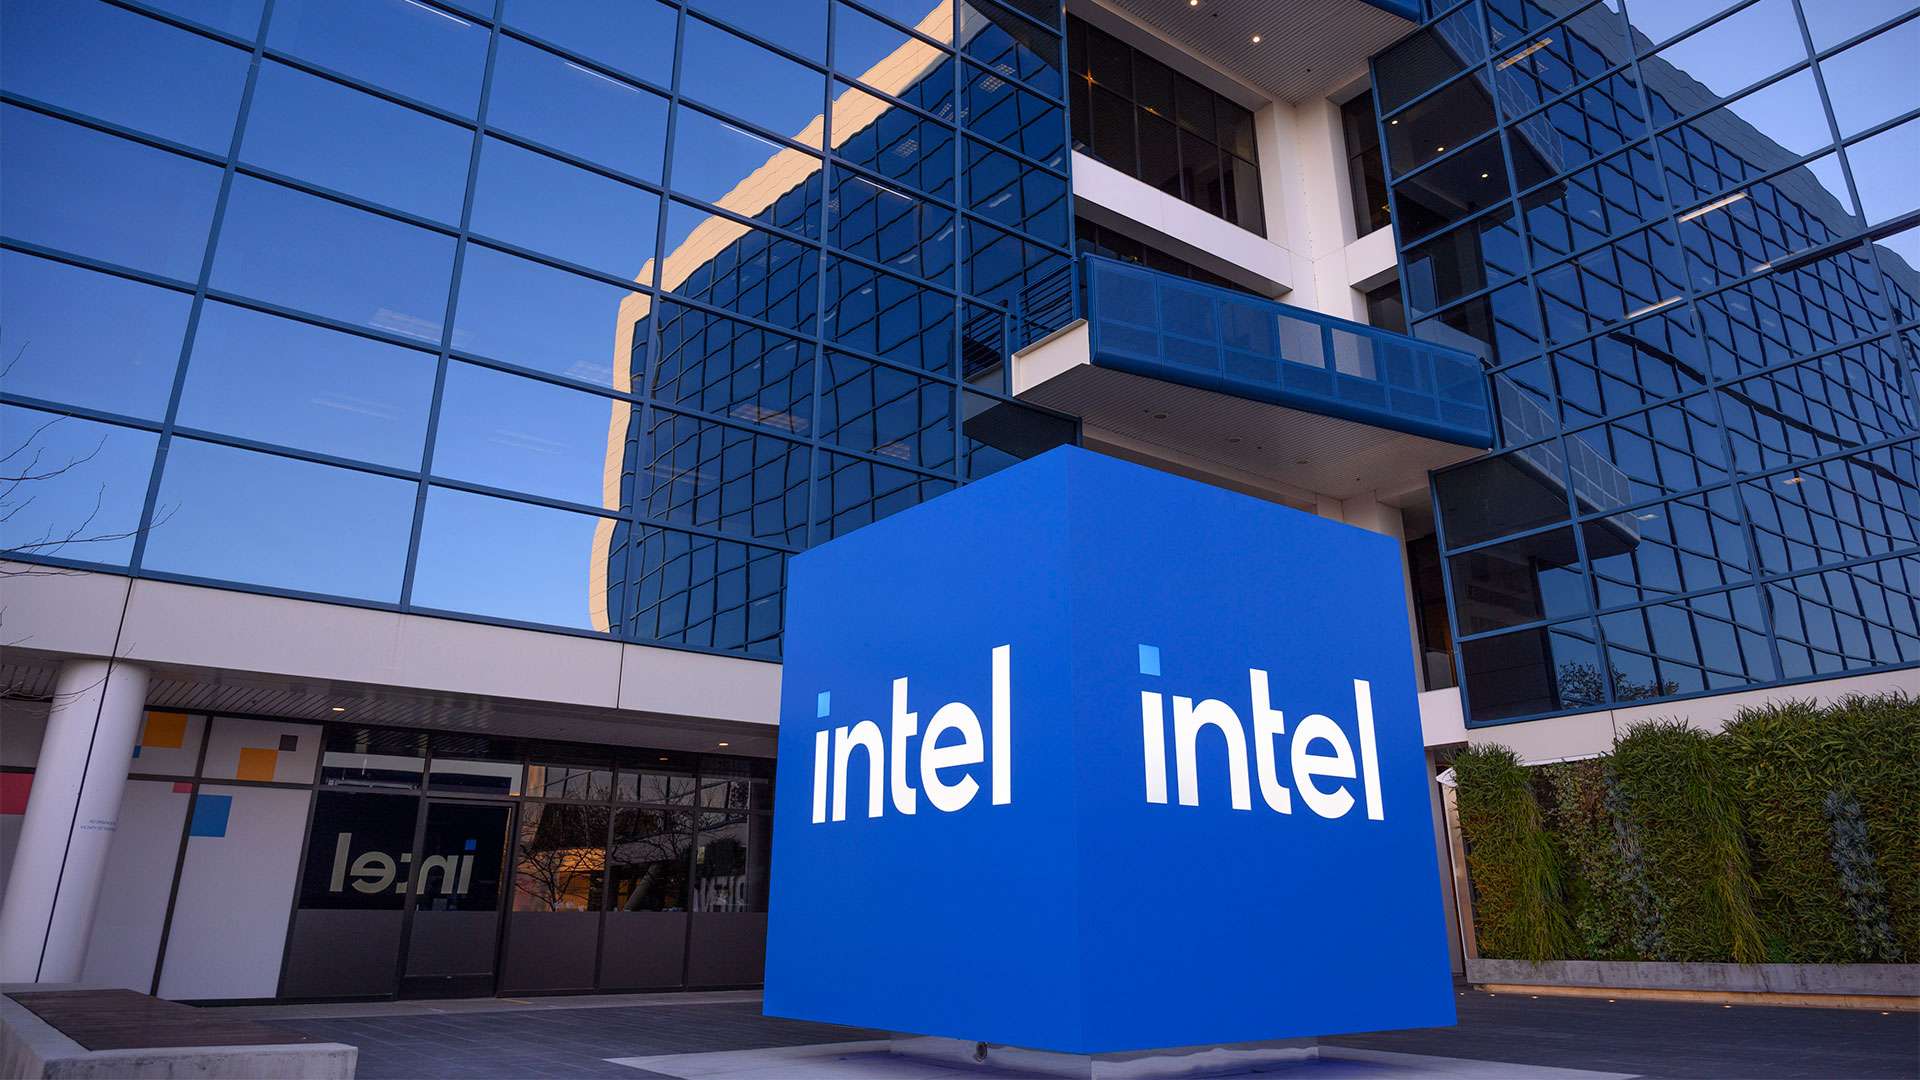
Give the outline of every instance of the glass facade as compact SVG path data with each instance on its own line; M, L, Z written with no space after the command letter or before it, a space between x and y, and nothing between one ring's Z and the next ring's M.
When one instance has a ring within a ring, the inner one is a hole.
M1252 111L1076 16L1068 18L1070 102L1074 148L1147 184L1263 237L1266 233Z
M768 658L778 657L784 561L793 552L985 474L1074 429L1006 398L1006 354L1073 316L1062 28L988 0L756 0L602 3L281 0L201 6L64 0L4 7L0 71L6 218L0 229L3 454L25 468L4 494L0 547L14 557Z
M1470 723L1482 724L1920 663L1920 480L1916 467L1914 367L1920 347L1920 220L1911 171L1920 158L1920 87L1895 59L1920 45L1920 10L1908 3L1477 0L1430 7L1424 27L1373 61L1407 318L1416 336L1475 350L1492 371L1498 415L1495 453L1433 476L1452 632Z

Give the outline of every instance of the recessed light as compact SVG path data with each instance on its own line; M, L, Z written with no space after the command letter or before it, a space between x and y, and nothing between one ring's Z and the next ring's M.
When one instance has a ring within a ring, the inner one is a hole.
M661 762L667 762L670 760L668 756L662 756L657 759Z
M1255 33L1251 38L1251 43L1256 44L1261 43L1262 39L1261 35Z
M331 708L331 711L337 713L341 713L346 711L345 707L336 706Z
M715 744L719 747L726 747L730 745L727 741L720 741Z
M1390 126L1397 126L1399 122L1397 119L1389 121Z
M1436 153L1444 152L1447 148L1443 145L1436 147Z
M1490 174L1484 171L1480 176L1481 179L1488 179L1490 176Z
M1201 0L1188 0L1189 7L1198 7Z

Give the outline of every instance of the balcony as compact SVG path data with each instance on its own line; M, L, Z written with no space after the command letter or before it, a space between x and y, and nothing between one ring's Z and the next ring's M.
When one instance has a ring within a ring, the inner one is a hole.
M1445 346L1110 259L1083 255L1081 266L1085 321L1017 355L1013 382L1019 397L1080 416L1097 438L1102 431L1312 492L1345 497L1364 491L1400 491L1425 484L1425 471L1473 456L1493 444L1493 418L1487 378L1477 357Z

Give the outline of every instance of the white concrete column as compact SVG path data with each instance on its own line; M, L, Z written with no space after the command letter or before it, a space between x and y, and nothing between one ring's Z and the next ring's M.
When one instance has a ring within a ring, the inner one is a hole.
M62 664L0 915L0 982L74 982L80 978L90 931L127 781L127 774L143 716L149 677L145 667L118 661L70 660Z
M1343 520L1347 523L1389 536L1399 543L1401 579L1410 632L1410 649L1413 656L1417 688L1425 691L1425 666L1422 654L1406 550L1404 516L1399 507L1380 502L1376 493L1371 492L1344 500L1341 505Z

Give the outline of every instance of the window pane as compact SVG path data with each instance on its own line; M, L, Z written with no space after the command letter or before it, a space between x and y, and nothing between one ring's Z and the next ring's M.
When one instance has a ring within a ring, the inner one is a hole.
M837 4L834 16L835 49L834 66L837 71L873 84L879 89L910 100L924 100L902 90L901 81L911 78L916 81L927 72L937 70L949 78L942 94L951 94L951 63L949 53L846 4ZM912 76L895 74L902 72L916 73ZM877 85L881 81L896 85Z
M968 208L1033 238L1064 246L1069 243L1069 218L1066 181L1026 165L988 145L969 139L967 145L966 195Z
M915 29L924 35L944 44L951 44L953 37L953 19L950 5L936 0L863 0L864 6L892 19L901 25Z
M483 27L429 6L404 0L281 0L274 8L267 44L318 64L464 116L472 116L478 102L490 33Z
M1374 59L1374 74L1382 111L1391 111L1484 58L1485 50L1477 7L1470 6L1405 39Z
M198 278L221 176L220 169L8 105L0 110L0 197L5 206L7 235L191 282Z
M211 280L214 287L436 344L443 326L454 244L454 239L245 176L234 179Z
M455 361L449 365L442 395L433 462L434 474L617 511L621 508L624 452L636 409L631 403Z
M940 470L950 466L955 451L952 418L954 392L950 385L829 350L820 396L822 436L840 447L863 451L929 469Z
M312 326L216 302L207 303L199 321L178 416L179 425L409 469L419 468L436 372L434 355Z
M1492 101L1484 86L1475 78L1457 81L1392 118L1386 129L1387 156L1394 175L1403 174L1465 143L1491 127L1494 122Z
M685 24L681 73L681 94L777 133L817 147L820 143L818 127L809 128L821 115L825 102L825 76L699 19L690 17Z
M124 567L130 557L143 510L157 439L154 433L0 404L0 461L15 480L0 482L0 550Z
M691 9L704 11L784 48L821 63L826 61L827 0L689 0Z
M601 909L610 808L604 806L528 803L522 803L519 821L519 843L514 875L513 910L545 912L573 911L597 912Z
M951 371L954 343L954 299L901 278L839 259L830 259L826 285L828 323L826 334L831 341L929 371L943 373Z
M269 60L259 72L241 154L248 163L450 224L459 222L473 140L471 131Z
M1744 484L1740 490L1754 531L1754 540L1763 572L1774 574L1810 569L1825 564L1898 551L1920 542L1920 481L1916 477L1916 444L1909 442L1811 465Z
M573 759L577 756L591 761L591 752L569 748L550 752L534 751L527 767L526 795L535 798L564 799L603 802L609 798L613 789L613 773L611 767L597 767L568 760L564 763L555 762L554 758Z
M1643 35L1643 39L1637 39L1643 48L1660 43L1718 13L1731 5L1736 0L1639 0L1629 11L1632 29Z
M1884 340L1848 349L1728 385L1720 390L1721 406L1732 442L1736 470L1747 475L1775 469L1790 463L1888 439L1914 430L1915 404L1906 391L1898 343Z
M170 445L144 561L149 569L306 592L392 602L398 600L417 490L416 483L175 437Z
M1911 11L1911 0L1851 0L1846 3L1803 3L1802 8L1816 49L1826 49L1873 27L1884 23Z
M844 84L836 84L837 97L834 108L834 148L837 155L877 174L942 199L953 199L954 153L952 128Z
M819 236L821 211L820 160L814 155L783 145L690 108L682 108L677 119L672 186L675 191L811 237Z
M643 809L618 809L614 814L612 842L608 851L609 886L613 911L686 911L688 904L689 854L695 838L691 812Z
M1663 62L1716 95L1724 96L1740 90L1769 75L1804 60L1806 54L1792 0L1762 0L1665 49L1642 65L1658 72ZM1708 99L1670 102L1686 112L1705 105Z
M413 789L420 787L428 738L427 733L381 728L346 728L331 725L325 729L320 781L322 788L341 785ZM419 802L411 798L377 797L365 802L336 795L323 797L319 814L323 820L328 802L341 806L382 806L391 808L381 815L393 819L394 835L405 837L384 850L405 851L410 843ZM391 893L394 909L399 907L403 896ZM311 897L302 899L305 905L311 906ZM309 875L309 893L315 879Z
M1493 137L1432 166L1411 179L1395 185L1395 198L1403 234L1409 238L1426 234L1458 221L1507 197L1506 160L1499 138Z
M411 602L416 606L606 633L617 611L624 560L624 526L614 520L437 487L430 490L423 524Z
M626 3L607 3L602 0L508 0L503 17L506 24L543 38L587 58L650 81L662 87L670 85L678 13L669 6L649 0Z
M735 533L749 538L798 545L806 543L806 477L810 452L806 445L743 429L716 424L655 409L640 453L646 514L663 521Z
M635 349L644 350L652 298L647 293L620 288L478 245L470 245L465 255L452 341L455 349L620 390L630 390Z
M638 639L724 650L771 658L778 657L786 554L773 549L644 526L633 549L631 572L635 583L630 632ZM641 801L690 801L692 782L675 777L643 775L637 795Z
M667 303L661 307L659 357L649 377L650 393L656 400L804 436L811 430L814 345L686 305Z
M1590 608L1572 529L1557 529L1450 557L1449 575L1453 585L1456 624L1462 634L1475 634L1548 618L1578 614Z
M1075 444L1078 440L1078 424L1070 418L969 392L963 392L962 464L965 480L975 480L1060 445Z
M1793 678L1920 661L1920 634L1916 634L1916 597L1920 595L1920 559L1903 557L1796 577L1768 586L1767 591L1785 678Z
M1845 154L1852 170L1867 224L1876 225L1920 208L1920 186L1913 183L1914 162L1920 161L1920 120L1913 120L1846 147Z
M665 141L667 102L663 96L600 74L546 51L505 37L498 45L488 109L488 124L647 181L658 182Z
M471 223L471 230L621 278L633 279L651 263L658 226L658 196L634 186L568 165L548 156L490 137L482 148Z
M1577 455L1576 461L1591 461L1589 471L1599 470L1614 491L1624 485L1626 502L1637 502L1711 484L1725 478L1727 461L1716 408L1708 395L1700 395L1664 405L1567 436L1568 453ZM1598 509L1612 509L1611 505L1602 501Z
M693 909L697 911L765 912L768 898L768 861L771 825L769 816L749 813L723 814L703 814L695 860L695 880Z
M1887 91L1911 76L1907 66L1920 51L1920 19L1915 19L1821 62L1821 72L1843 138L1911 110L1916 105L1911 95L1904 97Z
M223 155L230 144L250 56L245 52L132 12L92 0L68 0L64 2L10 3L0 10L0 85L9 91Z
M1795 157L1831 146L1832 137L1811 71L1801 71L1657 137L1660 160L1669 178L1669 195L1682 205L1705 198L1788 164ZM1730 127L1736 131L1749 126L1765 138L1756 151L1742 156L1726 146Z
M1044 93L1057 96L1062 92L1059 38L1028 21L1011 16L992 3L973 3L961 0L958 15L958 34L961 50L970 58L996 71L1025 81ZM1049 18L1057 18L1057 9L1048 4Z
M1607 669L1614 700L1620 703L1737 687L1775 678L1775 666L1764 636L1748 628L1764 621L1757 594L1749 588L1602 616L1599 623L1607 641Z
M1436 503L1448 546L1455 548L1561 520L1569 514L1562 463L1556 458L1537 458L1523 453L1488 459L1434 474Z
M0 252L0 365L8 393L91 407L148 419L164 416L190 305L188 294L160 289L15 252Z
M150 7L172 12L250 40L254 39L259 31L264 0L147 0Z
M815 248L676 201L670 204L663 247L668 252L662 270L662 288L745 316L763 320L806 334L816 325L818 252Z
M993 74L970 66L965 73L967 81L964 91L962 122L971 133L993 140L1054 168L1064 169L1067 131L1063 110L1057 105Z
M830 241L838 247L907 274L923 277L952 288L955 269L957 230L952 211L852 173L841 171L836 173Z
M1460 643L1465 687L1472 722L1482 722L1558 710L1600 706L1605 700L1596 635L1591 623L1585 620L1550 628L1529 630Z
M827 538L838 536L953 489L951 481L833 453L822 453L819 474L813 486L814 514Z
M1598 605L1611 607L1737 583L1751 576L1747 543L1741 527L1739 507L1731 491L1725 488L1584 523L1582 530Z

